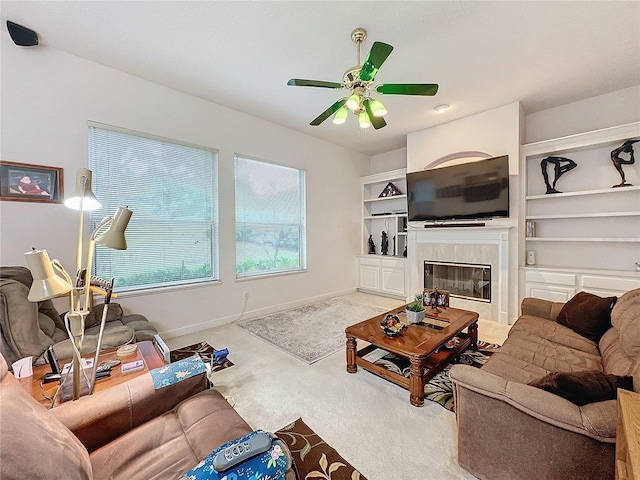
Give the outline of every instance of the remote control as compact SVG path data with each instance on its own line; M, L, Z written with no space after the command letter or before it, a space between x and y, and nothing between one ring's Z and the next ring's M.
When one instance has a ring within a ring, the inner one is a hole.
M269 450L272 444L272 437L267 432L261 432L248 439L234 444L217 453L213 461L213 466L217 472L222 472L252 457Z
M96 373L107 372L105 371L110 371L112 367L108 364L107 363L103 363L97 366Z

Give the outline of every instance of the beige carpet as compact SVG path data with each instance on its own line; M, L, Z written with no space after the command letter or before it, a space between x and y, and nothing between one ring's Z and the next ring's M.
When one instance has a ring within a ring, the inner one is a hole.
M475 478L456 464L457 444L454 414L432 402L425 402L424 408L410 406L408 391L360 369L355 375L346 373L344 351L337 352L311 365L305 364L232 324L205 331L167 340L168 347L174 348L202 341L220 348L228 347L234 366L213 374L212 378L221 394L230 397L240 415L255 428L274 431L300 418L369 480L471 480ZM479 338L489 342L503 343L508 327L480 320ZM355 293L370 303L391 308L402 303L387 298Z

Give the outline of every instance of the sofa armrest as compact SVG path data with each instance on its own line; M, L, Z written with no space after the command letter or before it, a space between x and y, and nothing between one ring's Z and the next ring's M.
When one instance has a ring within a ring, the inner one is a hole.
M617 406L615 400L611 400L592 403L580 407L559 396L529 385L506 380L492 373L466 365L454 365L450 371L450 377L454 385L454 389L465 388L475 392L504 402L526 414L562 429L581 434L605 443L615 443L617 418Z
M73 402L69 402L49 411L53 415L75 434L90 452L138 426L172 409L182 401L207 388L208 382L205 372L157 390L154 389L151 375L147 373L131 380Z
M521 306L521 314L535 316L554 321L556 321L558 315L564 304L560 302L553 302L548 300L530 297L528 297L523 299Z

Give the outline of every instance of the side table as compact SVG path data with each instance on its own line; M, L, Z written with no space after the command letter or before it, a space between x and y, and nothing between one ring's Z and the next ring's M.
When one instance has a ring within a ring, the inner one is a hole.
M118 357L115 350L107 351L102 353L99 358L99 363L108 360L119 359L123 363L132 362L138 360L143 360L145 364L144 369L123 375L119 365L112 368L110 377L97 380L95 384L94 393L105 390L114 386L120 384L145 373L152 369L165 365L165 362L156 349L151 341L144 341L136 343L138 348L135 354L127 357ZM33 375L30 377L19 379L23 387L30 392L31 396L47 408L51 407L51 399L55 394L59 386L59 382L43 383L43 376L51 370L47 363L46 365L36 366L33 369ZM95 352L94 354L84 356L88 358L94 358ZM62 364L67 363L67 358L59 363ZM61 402L58 395L57 403Z
M616 480L640 480L640 394L624 390L619 389L617 393L618 421L617 425L616 438L615 475Z

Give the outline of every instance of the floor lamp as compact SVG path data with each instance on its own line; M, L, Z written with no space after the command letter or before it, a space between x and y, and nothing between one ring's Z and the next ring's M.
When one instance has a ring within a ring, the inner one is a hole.
M65 201L65 205L80 211L80 225L77 249L77 269L74 281L58 260L51 261L46 250L33 250L25 254L28 266L34 279L28 297L29 301L40 302L69 292L70 308L65 317L65 324L72 343L74 353L72 358L73 374L73 400L80 398L80 388L81 352L85 321L89 311L89 301L93 252L96 245L122 250L128 248L124 234L132 214L128 208L118 208L114 216L105 217L91 234L88 245L86 269L82 267L83 249L83 229L84 211L101 207L91 190L91 170L81 168L78 173L76 194ZM93 389L98 358L100 352L106 312L103 312L91 380L87 378L90 393ZM84 293L84 305L80 300ZM62 277L56 276L56 270Z

